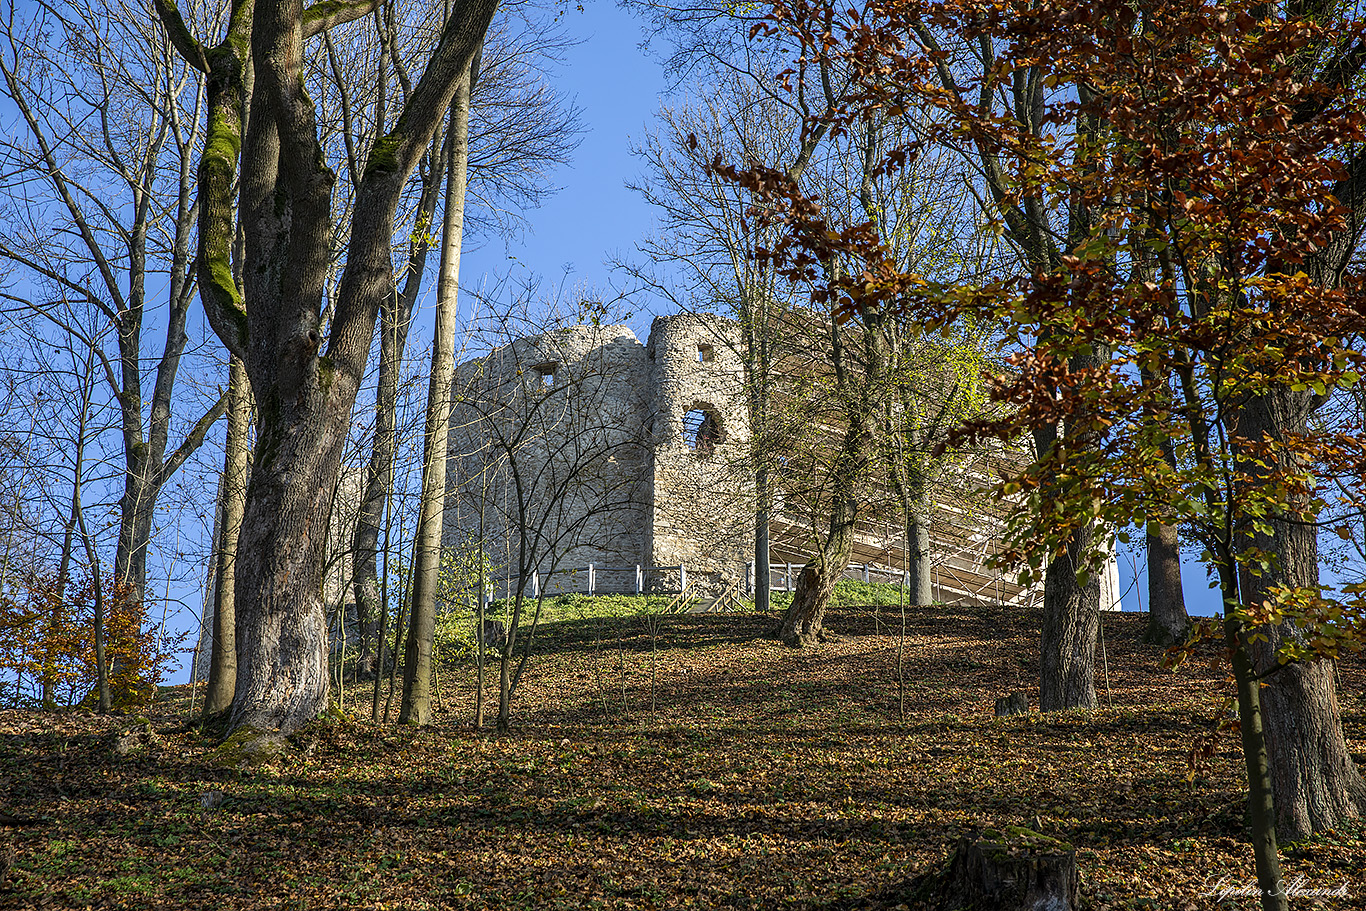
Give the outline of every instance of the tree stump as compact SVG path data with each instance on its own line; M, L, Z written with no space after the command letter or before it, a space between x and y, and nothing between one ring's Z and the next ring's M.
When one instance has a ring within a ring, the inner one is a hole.
M1004 717L1029 713L1029 704L1027 694L1022 691L1017 691L1006 696L997 699L995 705L995 717Z
M1079 888L1075 849L1069 845L1023 828L1009 828L1004 833L988 831L978 841L965 837L960 840L940 884L938 908L942 911L1073 911L1077 906Z

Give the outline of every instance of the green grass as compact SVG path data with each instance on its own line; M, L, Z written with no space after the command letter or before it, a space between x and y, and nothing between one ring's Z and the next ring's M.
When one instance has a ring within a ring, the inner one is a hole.
M612 594L591 596L584 594L565 594L544 597L540 603L540 624L578 620L633 617L663 611L673 598L669 595L630 595ZM513 608L513 599L495 599L486 612L486 618L508 622ZM474 612L465 606L448 611L447 616L452 623L466 625L472 630L475 619ZM523 604L522 624L529 624L537 609L537 599L527 598Z
M830 607L834 608L859 606L864 607L898 606L905 596L901 587L895 584L874 582L864 582L860 580L843 580L836 583ZM785 610L792 602L792 592L774 590L771 594L771 606L774 611ZM753 600L747 600L741 603L744 609L753 609Z
M544 597L540 602L539 627L545 627L563 623L619 619L662 614L673 599L672 595L608 595L565 594ZM447 610L438 620L437 647L442 656L457 658L474 652L476 616L467 606ZM488 619L510 623L513 606L513 599L495 599L485 614ZM537 610L537 600L529 598L524 601L521 623L523 629L530 627Z
M651 595L607 594L591 596L579 593L548 596L541 600L539 623L541 627L562 623L654 616L662 614L676 598L673 594ZM903 588L894 584L842 579L836 586L830 607L896 607L904 597ZM473 652L476 617L467 606L449 608L438 620L438 647L442 655L457 657ZM509 622L513 608L513 599L495 599L485 614L488 619ZM772 593L772 610L783 611L791 604L792 592L776 591ZM530 625L537 608L537 599L528 598L524 601L521 622L524 628ZM742 599L736 607L741 611L753 611L753 599Z
M540 623L552 623L561 621L642 616L663 611L673 599L674 595L642 595L610 594L589 596L585 594L566 594L546 597L542 603ZM905 595L899 585L857 580L842 580L836 584L831 607L861 606L897 606ZM494 600L489 617L505 621L511 612L512 604L510 599ZM772 595L773 607L784 608L791 603L792 593L775 591ZM529 598L524 605L523 622L530 622L530 616L535 608L535 601ZM456 614L472 624L472 615L466 610ZM743 609L752 608L753 600L741 600Z

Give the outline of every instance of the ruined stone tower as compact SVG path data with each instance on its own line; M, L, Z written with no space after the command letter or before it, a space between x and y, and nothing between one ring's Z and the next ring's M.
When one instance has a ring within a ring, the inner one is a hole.
M735 323L720 316L683 314L655 319L646 351L652 370L649 447L650 469L648 551L654 565L686 565L690 571L708 574L710 583L728 584L739 578L752 554L752 486L746 464L749 427L742 366Z
M445 544L452 551L480 546L501 595L524 568L544 591L678 591L683 567L694 589L714 592L749 579L753 548L753 486L748 454L750 436L738 326L734 321L713 315L681 314L655 319L645 346L624 326L568 328L515 340L458 367L452 419ZM941 502L932 531L936 565L933 587L937 599L1021 601L1034 597L1011 577L983 567L985 559L998 548L1000 521L970 506ZM853 552L858 575L889 581L900 580L903 557L899 521L873 516L859 531ZM773 559L784 571L773 579L775 587L789 586L811 543L809 521L777 507L771 520ZM1106 578L1114 589L1113 567Z
M448 548L481 541L495 577L515 577L522 554L532 550L530 564L551 590L583 590L582 570L592 563L598 591L678 588L681 565L702 588L720 587L743 577L751 531L744 460L749 428L734 323L721 317L687 314L655 319L647 346L640 343L627 326L574 327L516 340L457 368L445 537ZM530 547L521 540L522 526L529 526Z

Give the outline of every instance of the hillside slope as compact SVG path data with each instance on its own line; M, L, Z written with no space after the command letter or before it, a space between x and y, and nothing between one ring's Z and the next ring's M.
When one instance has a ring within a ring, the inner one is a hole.
M77 714L0 713L0 809L43 823L0 830L0 850L11 858L0 907L103 908L879 908L916 907L910 883L941 865L959 835L1010 825L1035 825L1077 847L1086 902L1093 908L1203 908L1215 905L1214 889L1254 882L1243 820L1241 760L1233 733L1216 735L1213 755L1192 771L1188 757L1205 740L1227 684L1203 661L1172 674L1157 667L1158 652L1140 641L1144 616L1107 614L1099 712L994 719L994 698L1019 687L1037 704L1037 621L1017 608L939 608L908 614L899 687L897 610L838 608L828 620L838 639L812 651L793 652L766 637L773 620L756 615L683 616L665 624L654 646L641 619L568 621L546 628L514 708L515 734L505 738L472 732L472 670L460 663L442 671L439 726L418 732L351 720L317 724L274 764L248 771L221 767L212 743L178 726L186 697L181 687L150 716L153 733L119 756L109 737L132 722ZM1359 826L1286 851L1286 876L1306 888L1348 891L1315 907L1366 907L1366 832ZM1354 657L1341 667L1344 718L1359 761L1366 761L1366 668Z

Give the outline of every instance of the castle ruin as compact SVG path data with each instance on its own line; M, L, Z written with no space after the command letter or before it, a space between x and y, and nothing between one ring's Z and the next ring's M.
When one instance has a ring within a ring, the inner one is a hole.
M737 323L720 316L687 313L655 319L645 345L626 326L577 326L517 339L458 367L452 420L444 546L468 552L478 547L500 597L520 575L535 579L528 592L594 591L598 592L679 591L685 578L703 590L717 591L734 583L746 591L753 580L753 482L746 456L750 435ZM1019 586L1014 576L983 568L984 560L995 551L1001 522L965 503L941 502L932 528L935 599L948 602L970 600L1030 601L1039 593ZM851 574L878 581L901 581L904 544L899 519L871 518L860 526ZM810 549L810 524L777 505L771 527L774 589L789 587ZM1117 575L1113 562L1107 575L1110 602L1116 601Z

